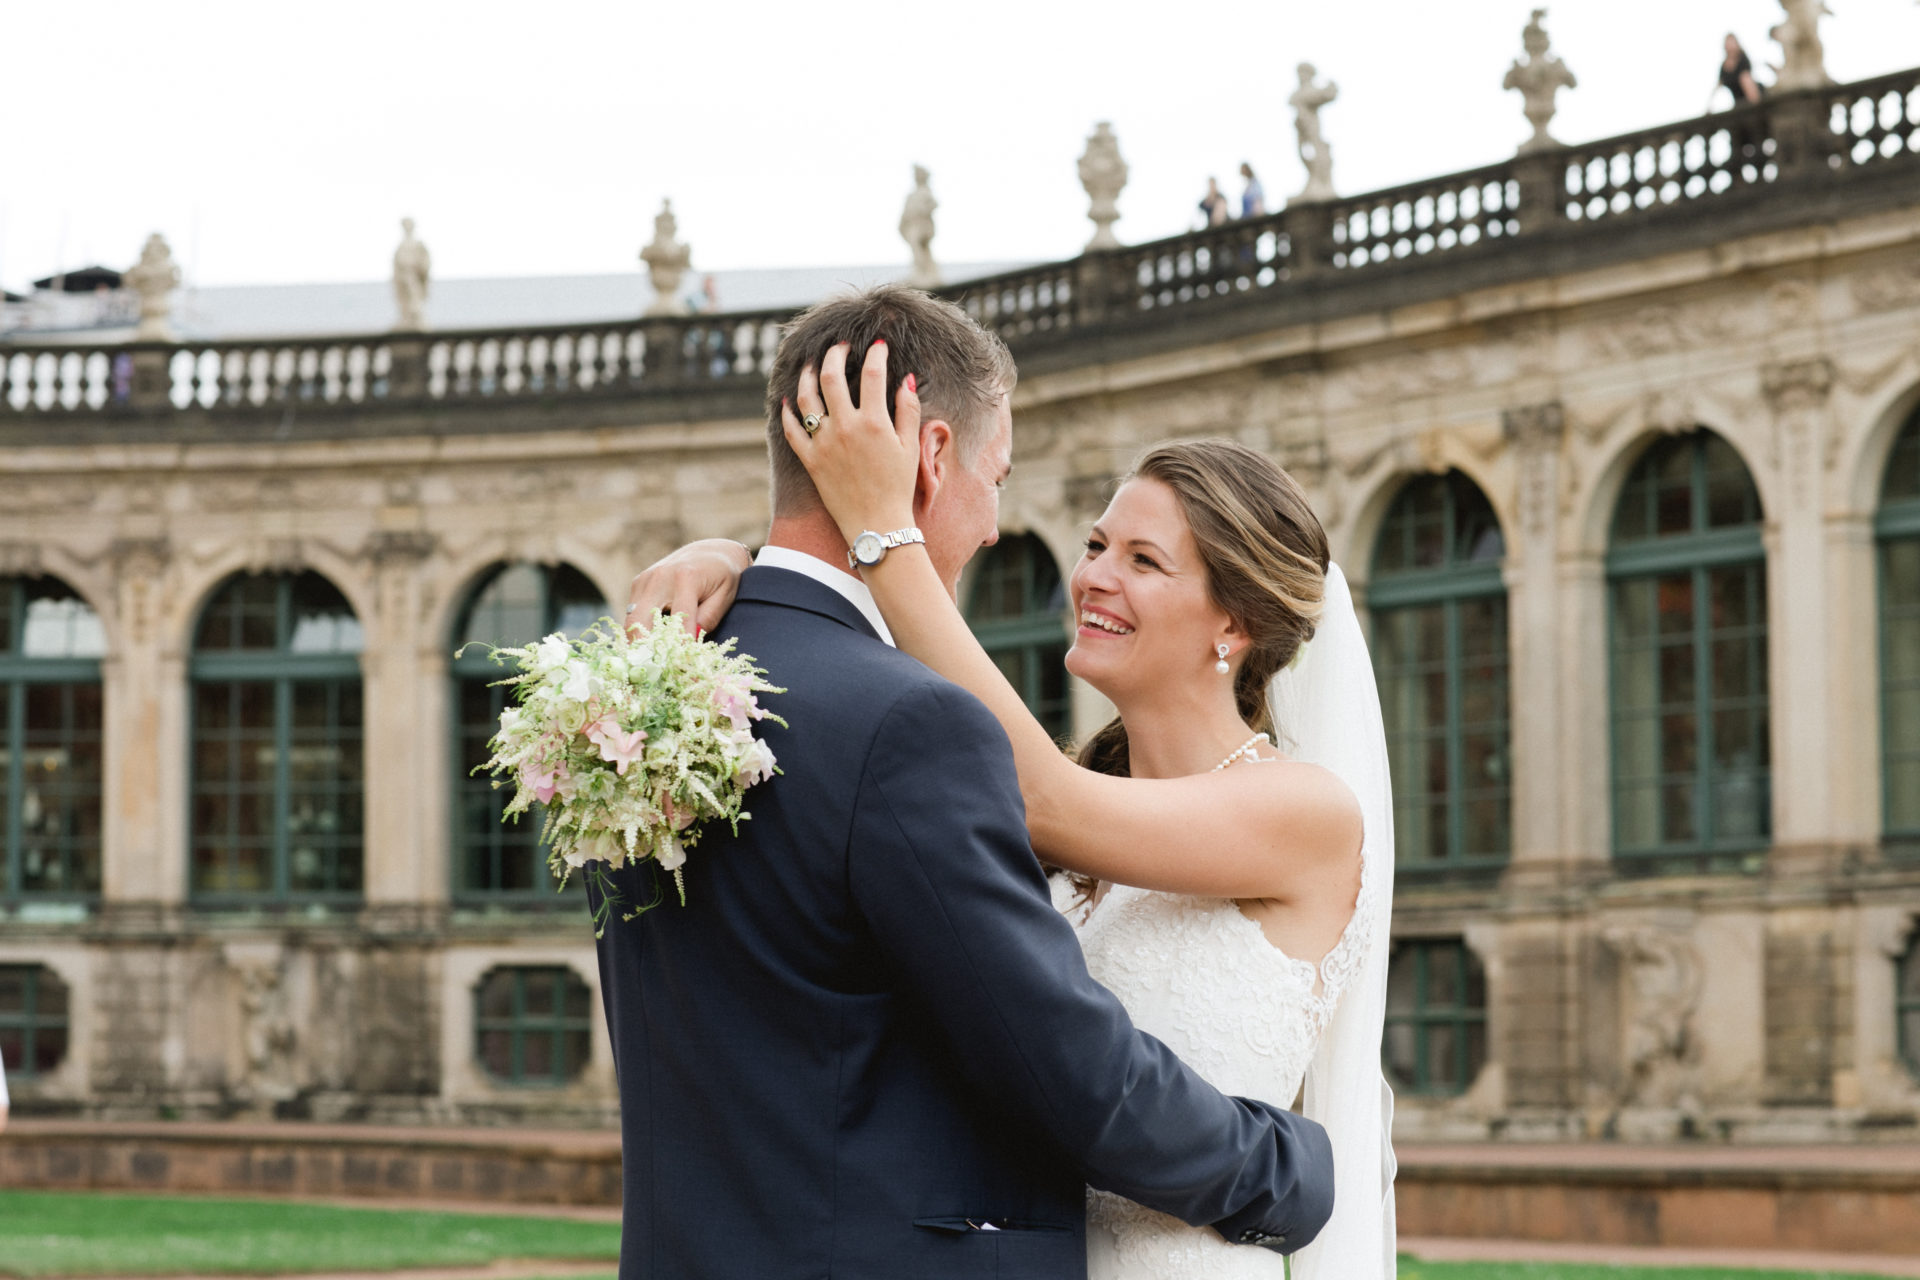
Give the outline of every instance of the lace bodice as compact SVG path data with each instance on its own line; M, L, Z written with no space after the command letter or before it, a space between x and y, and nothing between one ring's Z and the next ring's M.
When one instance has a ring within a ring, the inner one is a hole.
M1254 1097L1285 1107L1295 1100L1317 1044L1343 989L1360 965L1365 929L1355 924L1371 919L1368 878L1363 874L1355 916L1321 964L1290 958L1231 900L1196 898L1115 885L1078 926L1090 973L1118 996L1140 1028L1162 1040L1214 1086L1229 1094ZM1088 1191L1089 1280L1234 1280L1284 1276L1283 1258L1268 1251L1229 1244L1210 1229L1197 1229L1109 1193Z

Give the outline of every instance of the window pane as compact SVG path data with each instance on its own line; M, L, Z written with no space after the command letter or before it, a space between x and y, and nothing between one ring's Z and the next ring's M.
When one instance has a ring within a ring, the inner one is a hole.
M473 640L498 647L525 645L545 635L545 572L537 565L521 563L501 568L476 595L463 625L457 628L456 646Z
M348 602L335 586L319 574L310 572L297 575L289 586L291 632L285 646L290 652L305 654L358 654L363 646L361 627Z
M22 656L49 658L100 658L105 654L105 636L99 617L91 607L67 586L52 579L35 579L26 588L25 610L20 643Z
M1882 500L1887 502L1920 497L1920 411L1908 420L1900 435L1890 458L1883 483Z
M569 565L560 565L553 570L550 606L551 622L546 630L556 630L571 636L576 635L602 616L611 616L614 611L591 581L583 573Z

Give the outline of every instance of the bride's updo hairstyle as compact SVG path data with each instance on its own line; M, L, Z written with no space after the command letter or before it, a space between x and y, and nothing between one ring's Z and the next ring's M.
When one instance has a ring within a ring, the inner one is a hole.
M1321 610L1330 551L1326 533L1296 482L1268 457L1234 441L1211 439L1163 444L1142 455L1122 482L1150 478L1166 485L1176 497L1204 565L1211 600L1240 626L1250 639L1234 681L1238 713L1253 730L1274 734L1267 696L1269 683L1312 636ZM1117 717L1084 744L1077 757L1079 764L1099 772L1126 776L1130 771L1126 730Z

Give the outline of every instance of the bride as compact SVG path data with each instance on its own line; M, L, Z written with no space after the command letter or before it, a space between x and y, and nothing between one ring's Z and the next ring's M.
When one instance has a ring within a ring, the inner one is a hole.
M1387 762L1377 693L1350 595L1319 524L1294 481L1262 454L1227 440L1166 443L1141 457L1093 528L1068 586L1077 625L1066 668L1104 694L1120 713L1070 760L1060 751L973 637L923 547L902 546L862 572L898 646L979 697L1005 728L1013 748L1034 851L1084 884L1077 924L1090 971L1122 1000L1138 1027L1160 1038L1221 1091L1299 1105L1330 1132L1336 1169L1334 1217L1295 1258L1293 1275L1308 1280L1372 1280L1395 1271L1390 1095L1380 1069L1393 853ZM915 488L929 485L913 377L903 379L889 420L885 345L868 348L857 408L846 375L846 343L802 375L796 404L782 404L784 431L850 546L860 532L916 525ZM1089 1280L1218 1280L1285 1275L1284 1260L1097 1190L1088 1191ZM717 619L732 596L739 546L698 543L635 579L638 611L688 601L687 572L703 575L694 616ZM732 558L716 573L716 546Z

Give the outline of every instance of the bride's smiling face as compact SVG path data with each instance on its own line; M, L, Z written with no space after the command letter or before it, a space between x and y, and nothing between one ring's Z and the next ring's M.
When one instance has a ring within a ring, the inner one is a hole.
M1077 624L1074 644L1066 658L1066 668L1118 703L1142 687L1203 678L1227 684L1215 670L1217 643L1229 643L1231 659L1244 647L1244 636L1211 597L1205 566L1174 490L1159 480L1137 477L1123 484L1090 534L1085 552L1070 576L1069 590Z

